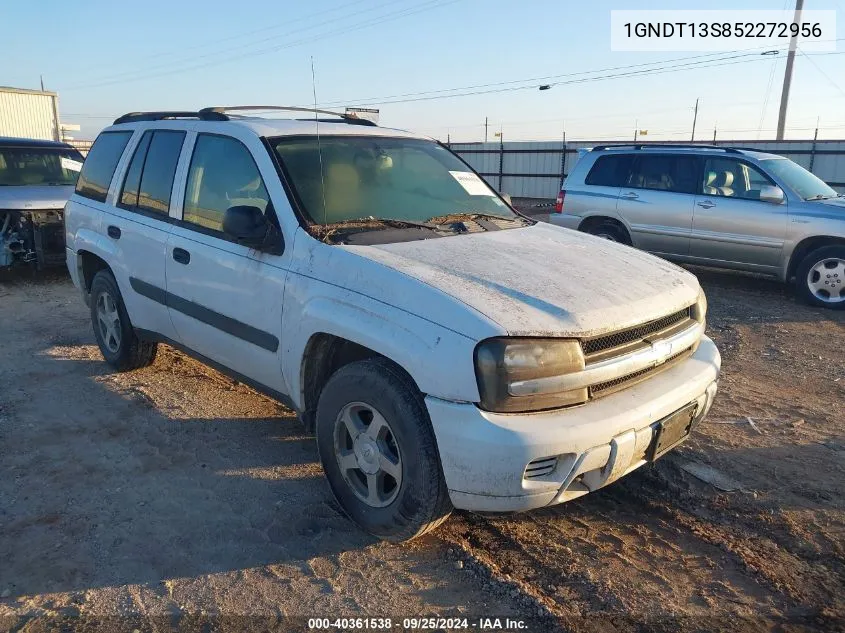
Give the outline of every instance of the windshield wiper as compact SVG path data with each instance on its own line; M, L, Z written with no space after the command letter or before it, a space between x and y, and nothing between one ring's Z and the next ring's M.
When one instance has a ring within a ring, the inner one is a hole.
M440 226L432 223L390 218L365 217L324 224L316 224L311 226L310 231L315 236L324 241L332 240L337 233L357 232L363 233L385 229L423 229L440 234L457 233L457 230L447 226Z
M442 226L447 226L454 223L456 224L468 220L473 221L478 219L491 220L502 220L510 222L525 222L526 219L517 215L509 217L481 212L461 212L440 216L436 216L428 219L427 222Z
M834 196L822 194L818 194L807 198L805 198L805 201L814 201L831 199L839 196Z

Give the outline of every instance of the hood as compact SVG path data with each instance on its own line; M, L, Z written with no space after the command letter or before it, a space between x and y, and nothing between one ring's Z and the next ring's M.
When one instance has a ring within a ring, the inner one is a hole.
M512 336L592 336L637 325L670 314L694 303L700 289L694 275L666 261L629 247L544 223L530 227L391 244L341 247L426 283L470 306L497 323Z
M63 208L75 189L74 185L25 185L21 186L0 186L0 209L29 210L51 210Z

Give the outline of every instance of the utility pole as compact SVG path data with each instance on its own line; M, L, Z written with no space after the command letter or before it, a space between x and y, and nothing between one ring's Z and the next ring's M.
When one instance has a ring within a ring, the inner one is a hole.
M691 142L694 142L694 138L697 119L697 115L699 103L699 98L696 99L696 100L694 112L694 118L692 127Z
M40 79L41 91L44 92L45 88L44 89L43 75L40 75Z
M638 127L638 120L635 120L634 140L635 143L637 141Z
M486 143L488 140L488 117L485 117L484 130L485 130L484 135L484 142Z
M787 109L795 55L797 46L797 38L794 34L790 40L780 105L778 122L776 140L783 140L784 135ZM796 0L796 5L793 22L800 25L801 12L803 8L803 0Z
M718 124L714 123L713 137L713 141L714 143L716 142L717 130L717 125Z

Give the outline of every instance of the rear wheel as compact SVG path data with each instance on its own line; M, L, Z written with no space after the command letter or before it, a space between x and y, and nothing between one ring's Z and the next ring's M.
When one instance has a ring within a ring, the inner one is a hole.
M618 224L609 220L606 220L589 225L582 230L603 239L624 244L629 244L631 243L626 229Z
M95 276L91 284L90 303L91 318L96 340L104 359L118 371L127 371L147 366L154 361L157 350L157 344L140 340L136 335L130 321L117 284L111 272L107 270L101 270Z
M452 509L442 472L433 431L421 394L404 372L385 359L370 359L345 365L331 377L321 393L317 409L316 430L319 453L332 492L348 516L363 529L381 538L393 541L407 541L432 530L447 518Z
M809 304L834 309L845 309L845 246L832 245L819 248L808 254L801 262L796 272L796 288L799 295Z

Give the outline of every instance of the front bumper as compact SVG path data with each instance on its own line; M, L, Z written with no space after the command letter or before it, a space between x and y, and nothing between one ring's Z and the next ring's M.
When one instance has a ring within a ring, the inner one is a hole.
M472 404L451 402L428 396L426 402L438 444L444 475L453 505L462 509L493 512L522 511L568 501L604 486L646 463L646 452L653 439L658 421L694 401L698 406L692 429L706 416L715 396L720 369L720 356L714 342L703 336L699 347L690 358L632 387L574 408L528 414L499 414L484 411ZM526 478L526 468L533 462L544 466Z

